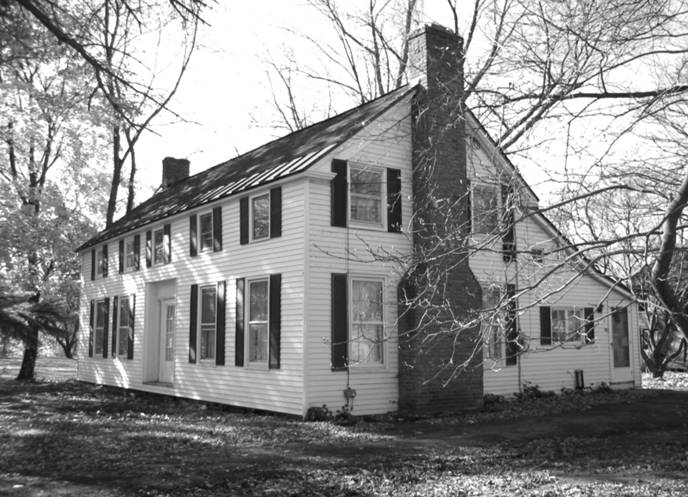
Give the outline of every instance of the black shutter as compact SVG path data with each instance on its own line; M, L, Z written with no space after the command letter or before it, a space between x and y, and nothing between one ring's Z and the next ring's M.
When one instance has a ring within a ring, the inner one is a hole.
M119 315L118 310L119 299L116 295L113 299L113 312L112 327L111 350L111 354L113 358L117 358L117 342L118 328L117 323Z
M189 334L189 363L196 363L197 359L196 353L197 341L197 329L198 321L197 317L198 309L198 284L192 284L190 290L190 311Z
M347 161L334 159L331 166L332 170L336 175L331 181L331 226L347 227L347 200L348 196L347 185Z
M109 260L108 251L108 244L104 244L102 248L103 266L103 277L107 277L108 275L108 264Z
M96 274L96 249L92 249L91 254L91 280L95 280Z
M269 284L269 369L280 369L281 338L281 274L271 274Z
M281 187L275 187L270 190L270 238L280 237L282 233L282 202Z
M472 232L472 189L471 180L467 180L467 186L465 199L466 205L466 213L467 233L470 235Z
M153 253L152 242L152 231L148 230L147 232L146 230L146 267L151 267L152 265L152 257Z
M109 306L110 300L107 296L104 300L104 318L103 341L103 351L102 355L104 359L108 357L108 338Z
M214 208L212 212L213 232L213 251L217 252L222 250L222 208L219 206Z
M125 255L124 251L125 245L124 239L120 239L119 242L119 272L120 274L124 272L124 265Z
M95 328L94 319L94 310L95 304L94 300L90 301L89 325L89 327L88 353L89 357L93 357L94 344L94 326Z
M594 314L595 309L591 307L584 307L585 327L585 343L593 343L595 340L595 334L594 323L595 319Z
M226 283L224 280L217 283L216 300L216 365L225 365L225 330Z
M505 364L508 366L517 364L520 350L518 343L518 331L516 310L517 308L517 303L515 298L516 288L514 284L507 284L506 292L508 300L507 305L506 339L506 353Z
M164 250L165 256L164 263L166 264L171 261L171 225L166 223L163 227L163 233L167 240L167 244Z
M551 326L551 321L550 306L541 306L540 309L540 345L552 345Z
M401 171L398 169L387 168L387 228L389 232L401 232L402 215L401 182Z
M134 355L134 339L135 317L135 301L136 295L131 293L129 300L129 320L130 326L128 334L127 353L127 359L133 359Z
M503 260L506 262L510 262L514 260L516 255L516 251L514 227L514 213L513 190L510 185L502 184L501 187L501 191L503 215Z
M190 250L190 256L197 256L198 252L198 243L197 236L198 238L197 223L197 214L192 214L189 218L189 228Z
M249 201L248 197L240 198L240 244L243 245L247 244L249 240L249 218L248 220L249 212Z
M137 271L140 269L140 235L138 234L134 236L134 266Z
M236 315L235 338L235 366L244 366L244 298L245 282L244 278L236 278Z
M332 310L332 335L331 339L332 343L332 370L342 370L346 369L348 362L348 329L347 274L333 274L331 276Z

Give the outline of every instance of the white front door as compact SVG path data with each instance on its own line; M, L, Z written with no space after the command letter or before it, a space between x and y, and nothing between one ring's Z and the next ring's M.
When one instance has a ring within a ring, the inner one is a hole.
M629 339L628 312L626 307L622 308L612 308L611 318L612 324L611 328L612 332L612 382L621 382L632 381Z
M174 376L174 346L175 324L175 315L176 307L174 299L168 299L161 302L159 353L159 366L158 381L166 383L172 383Z

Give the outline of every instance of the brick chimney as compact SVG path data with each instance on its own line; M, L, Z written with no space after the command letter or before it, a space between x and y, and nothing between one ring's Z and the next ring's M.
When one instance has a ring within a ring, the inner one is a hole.
M190 163L189 159L179 159L171 157L165 157L162 162L162 188L164 189L173 185L189 177Z
M462 40L458 35L439 25L428 25L411 35L409 42L409 82L423 86L413 103L414 254L416 259L414 267L400 284L400 311L408 310L400 320L399 411L408 414L429 414L472 409L481 403L483 391L482 352L479 342L480 330L476 328L456 330L453 326L481 306L481 288L470 269L465 244L469 231L468 187L466 157L465 117L462 99L463 88ZM428 306L407 310L408 296L418 295L429 302ZM478 355L456 376L459 367L476 349Z

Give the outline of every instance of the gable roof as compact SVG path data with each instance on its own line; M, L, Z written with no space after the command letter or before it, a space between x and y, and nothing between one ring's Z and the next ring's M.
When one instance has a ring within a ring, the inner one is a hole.
M304 171L325 155L349 139L395 104L416 91L418 87L406 85L374 100L265 144L241 155L192 176L156 193L150 198L76 249L80 251L143 226L213 201L246 191Z

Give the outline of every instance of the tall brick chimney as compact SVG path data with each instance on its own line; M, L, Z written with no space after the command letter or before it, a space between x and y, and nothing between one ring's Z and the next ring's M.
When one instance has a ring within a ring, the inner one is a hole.
M469 266L465 242L469 233L468 187L466 157L465 117L462 99L463 89L462 38L440 25L428 25L412 35L409 44L409 83L420 83L422 87L414 102L413 117L414 249L415 263L400 286L400 312L405 311L400 321L399 411L408 414L429 414L470 409L480 404L483 392L482 353L479 340L480 328L458 329L456 324L465 320L471 310L481 308L482 291ZM410 308L406 305L414 295L418 305Z
M171 157L165 157L162 162L162 188L164 189L177 183L189 177L190 163L189 159L179 159Z

